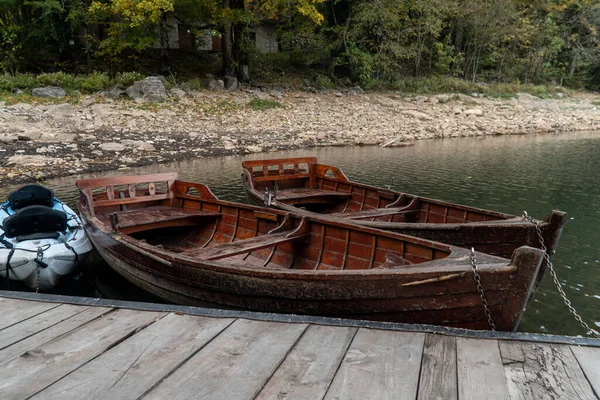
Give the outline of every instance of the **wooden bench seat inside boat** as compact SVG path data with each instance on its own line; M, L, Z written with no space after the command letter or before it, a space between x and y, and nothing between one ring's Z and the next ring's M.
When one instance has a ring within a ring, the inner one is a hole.
M321 202L326 203L333 201L341 201L351 197L351 193L337 192L329 190L325 190L308 188L295 188L293 189L287 189L279 191L276 196L276 200L287 202L292 202L296 204Z
M166 206L156 206L124 211L120 211L110 215L112 225L117 224L120 231L128 234L152 229L179 226L194 226L208 219L218 218L221 214L219 213L177 208ZM116 215L116 221L113 221Z
M380 208L374 209L354 212L345 212L330 214L343 219L363 219L379 217L392 215L403 214L418 213L421 211L417 209L407 210L403 208Z
M279 233L271 234L267 234L251 238L228 243L217 244L204 249L195 249L181 254L191 257L199 258L205 260L216 260L246 253L281 244L297 241L306 238L310 234L300 234L294 235L292 230Z

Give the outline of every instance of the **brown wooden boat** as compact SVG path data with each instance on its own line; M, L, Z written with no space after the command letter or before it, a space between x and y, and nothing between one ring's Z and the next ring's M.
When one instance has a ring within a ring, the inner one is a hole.
M102 257L120 274L138 286L171 302L188 305L203 305L208 302L224 306L269 312L322 315L339 317L447 325L488 330L488 323L474 276L468 250L413 237L337 221L331 221L269 209L218 200L205 185L177 180L177 173L155 175L99 178L77 181L81 196L78 205L86 231ZM476 253L478 270L492 317L499 330L514 330L533 291L544 251L523 246L514 252L512 260Z
M455 204L350 181L340 169L334 166L319 164L316 157L243 161L243 184L250 202L259 205L266 205L297 213L309 215L320 214L325 217L331 217L364 226L388 230L463 247L472 248L493 255L509 258L518 247L525 245L540 248L540 241L534 225L522 217ZM553 211L542 221L537 221L543 237L544 243L550 254L555 251L567 214L560 211Z

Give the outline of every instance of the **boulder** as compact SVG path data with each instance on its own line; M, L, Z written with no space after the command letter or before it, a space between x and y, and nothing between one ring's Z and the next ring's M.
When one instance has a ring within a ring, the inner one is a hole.
M116 151L114 152L126 150L124 149L127 147L123 144L119 143L107 142L108 143L103 143L99 145L99 148L104 151Z
M169 90L169 94L171 97L182 98L186 97L187 95L186 91L178 87L173 87L173 88Z
M403 109L402 114L413 117L414 118L423 121L429 121L433 120L433 118L427 114L424 113L416 110L404 110Z
M158 77L147 77L146 79L135 82L134 84L126 89L126 93L130 98L137 99L143 99L152 102L160 102L164 100L168 97L162 80Z
M227 90L232 91L237 89L239 85L236 77L226 77L224 83L224 88Z
M124 90L119 89L117 85L116 85L111 88L111 89L104 91L100 92L99 95L107 98L116 99L122 97L125 92Z
M64 104L60 104L49 106L45 113L53 118L63 118L75 115L75 109L71 104L67 103L62 103Z
M472 109L468 109L464 111L464 115L468 115L481 116L484 114L482 109L478 108L474 108Z
M55 86L45 86L47 87L35 88L32 91L32 97L51 98L62 98L66 96L65 92L62 88Z
M360 86L357 86L347 89L346 93L350 95L359 95L364 93L364 91Z
M207 87L211 90L223 90L225 89L225 85L224 81L219 79L215 79L211 77L212 78L208 78Z

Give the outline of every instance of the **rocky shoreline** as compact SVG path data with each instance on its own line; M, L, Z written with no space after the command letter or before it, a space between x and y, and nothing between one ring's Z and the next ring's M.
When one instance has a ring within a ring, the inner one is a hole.
M410 97L394 94L360 94L355 91L344 93L332 91L324 93L292 92L252 88L227 92L179 90L163 103L147 103L142 98L136 101L86 96L77 103L41 104L20 103L11 105L0 102L0 185L32 181L41 181L54 177L111 170L198 157L240 154L319 146L369 145L400 146L411 145L416 140L477 136L594 130L600 128L600 114L595 103L596 95L581 93L558 99L541 99L525 93L507 100L475 97L458 94ZM248 104L254 98L276 102L280 107L254 111Z

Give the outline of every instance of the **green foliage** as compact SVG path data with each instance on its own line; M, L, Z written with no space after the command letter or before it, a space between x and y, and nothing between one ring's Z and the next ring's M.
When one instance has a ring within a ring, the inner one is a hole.
M61 72L57 72L55 73L44 73L37 76L37 84L41 86L57 86L61 87L66 90L70 90L75 89L75 76Z
M112 81L108 75L104 73L93 72L93 73L86 76L79 76L75 78L75 85L74 89L79 91L83 93L91 93L103 90L108 88L112 85Z
M277 101L273 100L264 100L256 98L254 98L246 105L251 109L257 111L261 111L269 109L282 107L281 103Z
M124 72L116 75L115 79L117 84L119 88L124 89L132 85L137 81L144 79L146 76L138 72Z
M199 79L195 78L188 81L187 82L187 86L188 86L190 90L197 90L201 89L203 85Z

